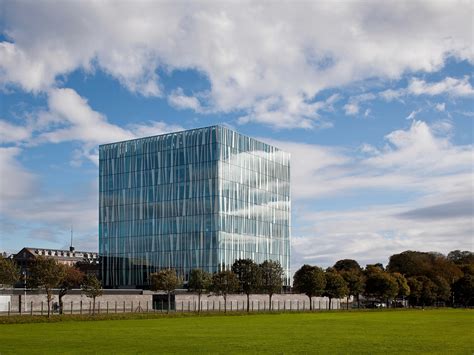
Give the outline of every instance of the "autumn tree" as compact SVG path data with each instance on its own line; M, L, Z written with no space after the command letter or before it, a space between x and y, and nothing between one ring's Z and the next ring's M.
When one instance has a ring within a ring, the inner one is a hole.
M272 310L272 296L276 293L280 293L283 286L283 269L278 261L271 260L267 260L259 265L259 267L261 274L261 288L264 293L268 294L269 298L269 310Z
M253 260L249 259L237 259L232 266L232 270L237 277L239 281L239 291L247 295L247 313L250 309L250 294L258 291L262 286L262 269Z
M329 301L329 310L331 310L332 304L332 298L341 298L347 296L349 292L346 281L344 279L336 270L330 268L324 274L326 282L326 285L323 292L323 296L328 297Z
M404 299L410 294L410 288L407 280L402 274L395 272L396 273L392 273L392 277L394 278L397 283L398 288L398 292L396 296L401 298Z
M233 293L238 290L239 285L239 281L236 275L232 271L228 270L224 270L214 274L212 278L212 290L215 294L223 296L224 300L224 313L227 309L227 295Z
M189 276L188 287L189 291L198 293L198 312L202 311L201 310L201 294L209 290L212 284L212 278L211 274L203 270L199 269L192 269Z
M28 280L28 284L30 288L35 288L42 289L45 291L47 299L48 317L50 316L51 304L53 297L53 289L58 287L64 278L65 276L65 268L52 258L37 257L30 268L30 274Z
M300 269L295 272L293 279L293 289L297 292L302 293L309 297L310 305L310 310L312 310L312 297L321 296L324 291L326 285L326 281L324 271L320 268L316 266L312 266L305 264Z
M102 285L101 283L94 274L91 274L84 277L82 285L82 290L88 298L92 298L93 302L93 314L95 314L95 312L96 298L102 295L103 293Z
M0 256L0 284L4 287L8 286L12 286L20 280L20 271L18 267L14 261L10 259L5 258L2 256Z
M78 269L74 267L70 266L64 266L64 276L59 285L59 310L62 315L63 311L63 298L71 289L80 287L85 275Z
M171 309L171 295L182 283L182 279L179 277L174 269L163 269L155 273L150 274L150 285L151 290L156 291L166 291L168 298L168 303L167 312L169 313Z

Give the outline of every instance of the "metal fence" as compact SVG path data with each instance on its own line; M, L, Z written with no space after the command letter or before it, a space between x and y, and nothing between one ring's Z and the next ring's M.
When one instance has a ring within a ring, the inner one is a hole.
M121 313L133 313L168 312L167 301L140 301L136 302L118 301L104 301L96 300L95 307L93 301L82 301L78 301L63 302L62 314L78 314L85 315L94 313L98 314ZM247 301L229 300L225 302L221 300L201 300L200 307L198 301L188 300L177 300L171 303L171 311L176 312L238 312L247 311ZM291 312L306 311L310 310L309 300L305 301L299 300L279 300L270 302L259 300L251 300L249 304L249 312L256 312L280 311ZM12 303L8 302L7 310L0 312L0 315L46 315L48 311L48 306L46 301L36 302L30 301L20 307L12 307ZM312 300L312 310L324 310L329 309L329 300L325 299ZM58 302L52 302L51 307L51 314L60 314L60 308ZM341 300L336 299L331 302L331 309L341 309Z

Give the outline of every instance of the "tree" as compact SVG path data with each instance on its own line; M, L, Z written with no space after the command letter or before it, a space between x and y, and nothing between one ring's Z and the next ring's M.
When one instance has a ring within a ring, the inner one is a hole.
M362 270L359 264L356 260L350 259L343 259L338 261L337 261L333 267L335 270L339 272L344 271L348 271L355 270L360 271Z
M309 297L310 305L310 310L312 310L312 297L322 295L326 285L326 280L324 275L324 271L320 268L316 266L312 266L305 264L300 269L295 272L293 279L293 289L297 292L303 293Z
M474 305L474 275L466 273L463 277L456 281L453 288L455 300L456 303L461 304L465 307L472 306Z
M374 298L382 302L387 301L387 307L391 299L393 299L398 293L398 287L397 282L393 276L377 267L371 267L366 270L365 292L365 296L369 298Z
M350 293L348 289L347 284L342 276L338 272L333 269L329 269L325 274L326 285L324 289L323 296L329 297L329 310L331 310L331 304L333 298L340 298L344 297Z
M470 251L465 251L455 250L448 253L447 258L451 261L458 265L474 264L474 253Z
M276 293L280 293L283 285L283 270L279 262L271 260L267 260L259 265L260 270L262 279L262 291L269 295L269 310L272 310L272 296Z
M198 294L198 312L202 311L201 310L201 297L202 293L210 289L212 282L212 278L211 274L207 272L200 269L193 269L190 273L188 284L188 288L189 290Z
M214 274L212 278L212 291L218 295L222 295L224 299L224 312L226 312L227 306L226 302L227 298L227 295L232 293L237 290L239 286L239 282L236 275L232 271L228 270L224 270Z
M421 297L422 290L423 286L421 282L414 276L407 278L407 283L410 289L410 293L408 298L409 302L409 304L413 307L419 304Z
M150 278L151 290L156 291L166 291L168 298L168 304L167 311L169 314L171 307L171 295L175 290L179 286L182 284L182 279L178 277L176 271L173 269L163 269L155 273L151 273Z
M349 270L344 270L340 271L341 276L343 277L346 282L348 288L347 301L347 310L349 307L349 296L353 296L357 298L358 309L360 307L359 298L360 294L364 291L365 286L363 273L359 270L355 269L351 269Z
M74 267L70 266L64 266L64 270L65 274L62 280L59 285L59 310L62 315L63 311L63 303L62 298L67 294L69 290L80 287L85 275L78 269Z
M48 317L50 317L51 302L53 298L53 289L58 287L65 275L65 270L63 266L57 263L54 259L50 258L37 257L31 267L28 282L30 288L35 288L44 289L47 297Z
M2 256L0 256L0 283L3 287L8 286L12 286L20 280L20 272L18 267L14 261L10 259L5 258Z
M94 274L90 274L90 275L85 276L82 286L82 290L86 295L88 298L92 298L93 302L93 314L95 314L95 310L96 298L97 297L101 296L103 293L102 285L101 283Z
M250 294L256 292L261 288L262 282L262 271L259 267L253 260L249 259L240 259L236 260L232 266L232 270L237 277L239 281L239 288L240 292L245 293L247 297L247 313L250 309Z
M395 272L396 273L392 273L392 277L396 280L398 288L398 292L397 297L400 297L404 299L405 297L409 296L410 292L410 288L408 284L407 280L402 274Z

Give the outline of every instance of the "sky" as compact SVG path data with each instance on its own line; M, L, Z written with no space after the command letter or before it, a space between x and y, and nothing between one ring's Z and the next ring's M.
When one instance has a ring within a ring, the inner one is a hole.
M98 144L218 124L222 124L291 152L292 206L292 271L304 263L328 267L343 258L354 258L361 264L380 262L386 264L390 255L407 250L446 252L457 249L473 250L474 221L473 170L474 93L473 8L472 1L391 1L239 2L78 1L0 1L0 251L15 252L25 246L57 248L69 247L72 224L76 249L97 250L98 220Z

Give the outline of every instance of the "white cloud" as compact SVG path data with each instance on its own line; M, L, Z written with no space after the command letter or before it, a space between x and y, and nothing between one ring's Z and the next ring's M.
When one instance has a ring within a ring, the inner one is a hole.
M453 77L448 77L439 82L432 83L428 83L423 80L414 78L411 81L407 88L408 92L415 95L427 95L432 96L444 94L455 97L470 97L474 96L474 89L471 85L467 76L461 79L451 78Z
M446 252L457 248L469 249L474 231L472 212L466 211L457 215L448 214L447 205L460 205L458 201L474 201L474 192L472 188L474 158L472 154L473 145L455 146L450 140L450 121L437 121L431 126L421 121L414 120L408 129L393 131L385 137L386 144L378 147L364 143L360 149L361 156L353 151L284 141L271 141L276 145L292 154L292 191L294 216L298 220L293 245L294 265L298 266L303 262L327 265L331 265L340 258L354 258L364 263L384 260L391 254L408 249ZM360 207L356 209L346 208L333 211L324 208L327 199L336 198L351 202L360 195ZM366 196L386 201L386 196L393 196L394 191L407 200L403 203L379 205L365 201ZM421 217L413 210L434 211L434 206L440 206L431 221ZM313 213L310 206L319 206L319 200L323 204ZM439 213L444 214L449 220L439 218Z
M435 109L440 112L444 112L446 108L446 104L444 102L442 103L438 103L435 105Z
M5 33L12 43L2 42L0 46L0 81L5 85L17 85L28 91L40 91L57 85L61 77L77 69L89 71L103 70L131 91L147 96L159 96L164 91L157 72L169 73L175 70L195 69L209 80L211 88L204 106L223 112L242 110L248 112L241 121L255 121L279 127L305 127L318 126L319 117L314 101L319 91L374 77L396 79L407 72L432 72L440 69L448 57L472 61L470 2L418 1L407 3L313 2L294 6L290 3L266 4L221 2L168 4L159 2L117 3L84 1L63 3L14 1L5 6ZM181 104L193 109L200 109L196 101L189 97L181 97ZM458 87L454 91L465 90Z
M203 109L198 98L194 96L186 96L184 93L182 88L178 88L178 89L172 92L168 97L168 103L172 106L178 109L189 109L193 110L197 112L203 112Z
M0 205L2 210L8 208L12 201L28 197L35 189L37 181L36 177L19 164L16 158L21 154L22 150L16 147L0 147L0 171L1 175L0 182Z
M31 130L29 127L16 125L10 123L4 120L0 120L0 144L14 143L28 139L31 135Z
M349 103L345 105L344 106L345 114L348 115L355 115L359 113L359 108L358 103Z

